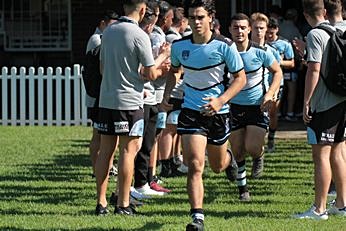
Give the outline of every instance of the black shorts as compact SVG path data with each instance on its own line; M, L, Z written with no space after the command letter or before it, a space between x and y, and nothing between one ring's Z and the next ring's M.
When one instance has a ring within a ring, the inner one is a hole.
M276 97L276 101L277 101L281 100L283 96L283 92L284 86L280 86L279 88L279 92L278 90Z
M95 128L97 128L98 120L99 108L97 107L88 107L87 110L87 118L91 120L92 122L92 126Z
M308 142L310 144L316 144L329 145L334 143L338 143L342 142L346 140L346 132L345 128L346 124L346 101L333 107L326 111L316 113L312 113L312 119L307 126L307 130Z
M168 124L177 125L178 123L178 118L181 111L181 106L183 102L183 100L182 99L170 98L169 103L174 105L172 110L167 112L167 116L166 123Z
M283 75L284 81L289 81L296 82L298 78L298 73L294 71L290 72L284 72Z
M99 119L97 127L99 134L110 135L138 136L143 136L144 124L144 111L142 108L137 110L116 110L103 108L99 108Z
M230 113L224 114L217 114L213 116L209 117L208 116L204 116L198 111L193 110L185 108L183 108L179 116L178 120L178 124L177 133L180 134L198 134L206 136L208 144L221 145L225 143L230 135L230 131L231 123Z
M232 124L232 131L244 128L249 125L252 125L260 127L266 130L268 129L269 124L269 120L268 113L266 112L262 112L260 108L260 105L245 105L231 104Z

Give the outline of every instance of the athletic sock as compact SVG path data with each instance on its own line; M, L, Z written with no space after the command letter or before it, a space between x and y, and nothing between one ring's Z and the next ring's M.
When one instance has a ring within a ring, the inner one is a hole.
M241 194L248 191L247 187L246 174L245 164L245 160L244 160L240 162L237 162L238 167L237 180L237 184L240 195Z
M147 178L148 177L147 179L149 183L153 181L153 167L149 167L148 170Z
M192 220L196 220L197 219L203 221L204 221L204 213L202 208L198 209L190 209L190 214L192 218Z
M269 140L274 140L276 131L276 129L273 129L269 128L268 139Z

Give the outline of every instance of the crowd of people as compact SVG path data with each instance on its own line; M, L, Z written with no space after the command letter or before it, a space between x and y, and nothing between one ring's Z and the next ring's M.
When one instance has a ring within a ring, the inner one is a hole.
M251 195L247 187L246 154L252 157L251 177L258 178L262 176L264 165L264 152L275 152L275 134L281 117L289 121L297 120L296 104L301 99L302 117L308 128L308 143L312 145L312 153L315 170L315 200L312 207L305 213L295 215L296 218L328 219L328 214L346 215L346 146L345 141L346 97L332 92L320 78L326 73L329 33L317 26L324 24L334 30L346 30L346 23L342 17L342 2L338 0L302 0L304 15L311 28L305 41L296 24L298 13L294 8L287 10L284 20L274 11L267 15L257 11L249 15L238 13L232 16L228 26L230 38L220 35L220 23L216 18L215 4L213 0L185 0L182 7L173 7L167 1L147 0L126 0L123 5L125 14L121 16L109 10L98 24L96 31L89 39L86 52L87 56L97 56L97 73L85 72L84 78L101 77L95 94L87 89L88 114L93 123L93 133L90 146L93 174L96 179L97 198L96 215L105 215L109 213L106 195L110 173L117 175L117 186L110 199L115 208L114 214L134 215L141 199L151 196L162 196L175 190L162 187L162 177L186 176L192 222L186 226L186 230L204 230L204 214L203 207L204 189L202 176L207 158L209 166L216 174L225 171L228 181L235 181L238 188L240 201L251 201ZM332 179L336 187L337 197L330 209L326 209L328 189ZM119 147L119 155L114 162L115 149ZM297 97L301 87L304 91L304 97ZM297 84L303 78L305 88ZM90 62L84 69L90 70ZM268 142L264 141L268 132Z

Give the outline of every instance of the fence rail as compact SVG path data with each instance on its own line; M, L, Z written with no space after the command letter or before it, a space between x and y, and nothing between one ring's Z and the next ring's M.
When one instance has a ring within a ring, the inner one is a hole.
M32 67L28 68L21 67L18 72L16 67L9 68L3 67L0 77L1 103L0 124L16 126L19 125L54 125L58 126L67 125L85 125L88 123L85 102L85 91L82 79L80 65L76 64L73 68L67 67L64 70L60 67L54 69L50 67L45 69L41 67L36 69Z

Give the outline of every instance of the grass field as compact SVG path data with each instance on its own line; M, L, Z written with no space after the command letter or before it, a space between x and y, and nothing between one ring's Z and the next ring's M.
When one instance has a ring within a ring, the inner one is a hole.
M174 190L172 193L163 197L147 200L139 210L143 215L132 217L123 217L112 214L106 217L97 217L93 215L96 203L95 196L95 181L90 177L91 171L88 153L88 142L91 132L90 128L84 127L0 127L0 230L184 230L186 224L190 222L188 201L185 186L186 179L183 177L165 180L165 186ZM239 203L235 184L229 184L224 173L217 175L207 168L204 175L205 191L205 211L206 217L205 230L285 230L289 231L302 230L346 230L346 218L332 217L327 221L297 220L290 218L294 213L305 211L311 204L313 200L313 166L311 160L311 151L305 140L288 140L280 139L278 143L276 153L266 155L264 177L258 180L248 179L252 200L248 203ZM113 180L110 184L110 190L116 186ZM248 161L248 173L251 168Z

